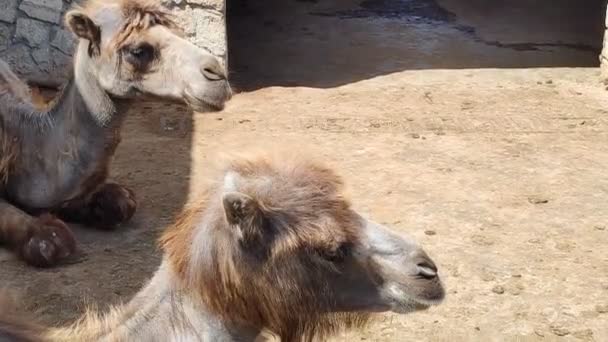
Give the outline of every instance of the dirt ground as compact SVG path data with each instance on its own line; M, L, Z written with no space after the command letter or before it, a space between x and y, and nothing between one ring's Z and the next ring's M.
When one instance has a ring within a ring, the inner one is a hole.
M274 0L240 2L229 1L230 63L234 85L241 91L222 114L191 114L177 106L143 103L130 114L113 168L114 179L135 189L142 204L132 223L112 233L74 227L87 258L81 263L48 270L31 269L7 255L0 260L0 282L25 293L24 302L48 323L62 323L75 317L86 304L108 305L130 298L157 267L160 258L154 240L191 193L198 190L197 179L215 152L291 142L313 147L346 177L356 208L377 220L416 237L437 263L448 290L447 302L426 312L405 316L385 315L367 329L338 337L334 341L540 341L565 340L608 341L608 99L605 87L599 80L598 55L602 37L603 1L568 1L396 0L350 1Z

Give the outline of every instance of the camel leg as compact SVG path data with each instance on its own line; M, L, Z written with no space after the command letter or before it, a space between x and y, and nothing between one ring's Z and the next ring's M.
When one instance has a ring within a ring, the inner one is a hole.
M73 200L65 203L56 211L57 215L66 221L79 223L103 229L112 229L118 225L131 219L136 210L137 202L133 191L120 185L113 183L106 183L90 195L85 198Z
M38 217L31 216L12 205L4 200L0 199L0 244L12 250L28 263L34 266L41 267L48 267L56 264L74 253L76 249L76 241L71 231L64 222L48 214Z

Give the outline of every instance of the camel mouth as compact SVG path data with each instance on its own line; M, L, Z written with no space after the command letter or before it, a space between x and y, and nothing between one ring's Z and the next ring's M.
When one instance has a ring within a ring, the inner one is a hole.
M223 104L208 102L201 100L187 100L186 103L191 107L193 111L202 113L209 112L217 112L222 111L225 107L225 105Z
M401 314L418 311L423 311L435 306L440 305L443 301L445 297L445 289L440 283L438 286L434 286L424 291L426 293L413 293L404 289L400 286L396 285L391 286L388 288L391 300L391 311L395 313Z
M393 304L390 310L391 312L399 314L404 314L408 313L421 311L425 311L431 308L431 307L439 305L441 302L441 300L437 301L429 301L411 298L408 298L408 300L402 301L397 302Z
M222 100L218 100L206 98L202 98L192 95L185 91L184 96L185 101L194 111L203 113L206 112L217 112L222 111L225 107L225 103L231 98L228 96Z

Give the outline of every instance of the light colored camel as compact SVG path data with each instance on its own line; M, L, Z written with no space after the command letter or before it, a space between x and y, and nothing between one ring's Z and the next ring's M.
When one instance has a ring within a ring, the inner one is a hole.
M411 238L393 233L389 229L360 216L344 197L342 181L330 168L305 158L280 154L232 159L214 176L201 197L192 201L173 225L166 230L160 241L164 254L162 264L148 284L127 304L102 315L90 312L69 328L41 329L0 308L0 335L15 338L30 335L36 341L251 341L267 330L287 341L311 341L325 338L344 328L364 325L373 313L391 311L402 314L424 309L441 301L445 294L435 264Z
M220 110L231 96L231 90L224 70L216 58L182 38L169 13L155 1L137 0L87 1L66 14L66 25L79 39L74 58L73 74L61 93L47 109L41 111L31 103L29 88L15 76L6 63L0 63L0 244L14 251L27 262L36 266L51 266L74 253L76 241L63 220L108 228L129 220L136 210L136 200L132 191L120 185L107 182L110 161L120 141L120 131L126 111L143 94L168 100L184 101L197 111Z

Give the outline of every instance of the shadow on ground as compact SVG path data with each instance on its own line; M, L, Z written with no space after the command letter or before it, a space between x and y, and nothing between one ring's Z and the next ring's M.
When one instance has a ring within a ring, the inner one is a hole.
M602 40L605 6L604 0L586 1L584 5L574 0L538 1L520 0L506 1L460 0L269 0L261 1L228 0L228 24L230 64L234 81L241 90L253 90L268 86L302 86L324 88L334 87L404 70L431 69L565 67L597 67Z
M47 269L38 269L30 267L4 250L0 248L0 287L16 291L24 298L24 304L30 312L37 312L44 323L57 324L74 319L89 303L101 308L117 303L138 291L160 262L160 255L156 242L162 230L170 224L187 199L191 166L192 112L184 106L172 104L142 101L129 110L122 132L123 138L111 166L111 179L134 190L138 200L138 209L132 221L112 231L103 231L71 224L83 255L76 263ZM36 90L34 94L35 103L41 104L53 94L40 93Z

